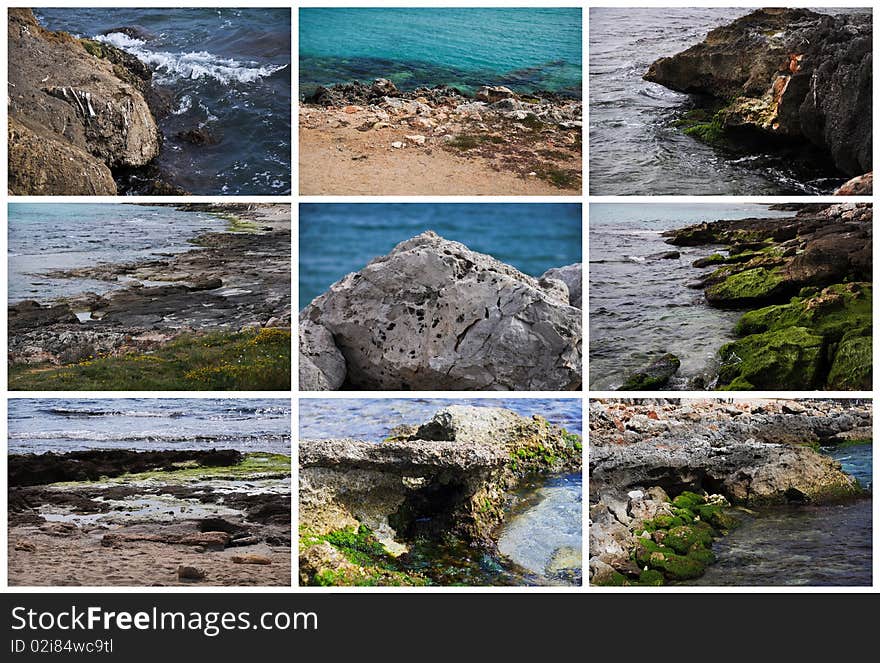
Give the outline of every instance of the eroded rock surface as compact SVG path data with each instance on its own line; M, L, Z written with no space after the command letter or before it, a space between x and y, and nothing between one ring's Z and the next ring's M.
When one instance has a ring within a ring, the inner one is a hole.
M581 311L570 304L570 289L558 279L535 279L485 254L477 253L458 243L449 241L429 231L399 244L388 255L376 258L360 271L344 277L302 311L299 319L307 333L301 337L301 352L308 364L304 388L317 389L336 383L339 362L323 328L346 361L345 384L353 388L374 389L562 390L577 389L581 383ZM325 363L334 367L329 374L323 371ZM316 375L310 364L320 369Z
M798 8L769 8L757 10L709 33L704 41L672 57L661 58L652 64L644 78L678 91L711 95L727 105L714 118L719 130L734 131L746 129L786 139L807 141L827 152L838 170L850 176L860 175L872 169L872 29L870 13L829 15Z
M147 99L151 73L133 57L109 45L75 38L65 32L52 32L40 27L30 9L12 9L9 13L9 192L18 195L113 195L117 193L111 169L143 166L159 155L160 133Z

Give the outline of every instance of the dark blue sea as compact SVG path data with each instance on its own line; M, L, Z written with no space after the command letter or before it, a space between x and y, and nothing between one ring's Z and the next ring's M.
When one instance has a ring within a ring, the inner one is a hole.
M172 114L159 121L166 141L158 162L174 184L194 194L251 195L289 194L291 189L291 12L285 8L242 9L238 8L101 8L38 8L34 11L41 24L52 30L63 30L79 36L104 40L138 57L155 71L153 82L173 92ZM175 138L176 133L198 128L208 130L219 142L214 145L195 146ZM141 30L143 38L134 38L113 29L132 26Z
M507 85L519 91L549 90L577 97L581 96L582 13L580 8L387 8L302 8L299 17L300 69L300 92L307 95L317 86L356 80L367 81L381 77L390 79L402 89L447 84L469 92L485 84Z
M267 452L290 455L291 407L288 399L10 399L8 411L9 453L27 453L64 452L95 449L161 450L188 449L236 449L243 452Z
M489 254L529 275L539 276L550 268L581 262L581 206L577 204L302 204L300 208L299 229L300 260L299 277L299 299L301 309L348 273L360 270L372 259L386 254L399 243L428 230L433 230L444 238L462 243L476 251Z

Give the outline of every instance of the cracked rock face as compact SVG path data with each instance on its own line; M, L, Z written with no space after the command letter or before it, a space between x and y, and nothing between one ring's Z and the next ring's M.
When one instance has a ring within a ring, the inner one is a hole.
M300 313L300 321L310 336L301 340L301 352L311 364L322 368L323 356L315 351L316 327L321 327L332 336L334 347L344 357L346 368L345 385L365 389L571 390L581 385L581 310L570 305L568 286L556 278L537 280L487 255L477 253L458 243L449 241L429 231L397 245L388 255L375 259L359 272L347 275ZM304 389L319 389L336 382L335 373L300 385ZM326 352L332 355L334 348L325 345ZM327 361L337 367L338 361Z
M20 195L113 195L117 193L110 168L143 166L158 155L160 144L159 130L144 94L148 85L142 76L150 77L148 72L133 70L130 57L108 45L101 45L100 58L86 50L86 43L63 32L52 32L40 27L30 9L12 9L9 13L9 155L9 192Z
M804 9L759 9L709 33L704 41L676 55L656 60L645 75L645 79L682 92L709 94L729 104L720 114L726 128L747 127L771 134L806 140L828 151L837 169L851 176L863 174L872 169L872 27L870 14L821 14Z

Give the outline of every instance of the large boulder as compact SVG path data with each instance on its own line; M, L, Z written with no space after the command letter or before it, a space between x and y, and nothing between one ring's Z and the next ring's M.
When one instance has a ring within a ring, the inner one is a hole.
M52 32L41 28L30 9L11 9L8 25L10 148L9 188L11 193L23 195L114 195L116 191L110 169L143 166L159 155L160 135L156 121L145 96L149 88L150 72L135 59L110 45L76 38L64 32Z
M325 328L308 320L303 320L300 325L299 388L306 391L331 390L336 390L342 387L345 379L346 371L345 359L335 344L331 333Z
M728 105L716 116L721 126L727 129L747 128L792 139L804 139L828 152L837 168L850 176L860 175L872 169L872 28L870 13L826 15L803 9L768 8L757 10L709 33L704 41L676 55L654 61L644 78L681 92L707 94L722 100Z
M309 330L316 324L329 332L346 362L346 384L363 389L576 390L581 384L581 311L570 305L566 286L554 279L539 281L487 255L480 254L428 231L396 246L389 254L375 259L358 272L347 275L301 312L300 321ZM307 344L302 351L315 363L314 352Z
M583 271L581 262L547 270L540 278L541 280L550 279L554 279L562 281L567 286L569 295L569 304L577 308L582 308L582 287Z

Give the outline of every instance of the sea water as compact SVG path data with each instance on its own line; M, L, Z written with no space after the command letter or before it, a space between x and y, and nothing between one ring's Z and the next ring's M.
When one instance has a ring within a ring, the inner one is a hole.
M51 30L63 30L78 36L103 40L130 53L154 70L154 83L172 92L171 113L159 121L165 141L158 163L174 184L194 194L257 195L289 194L291 190L291 14L287 8L242 9L238 8L101 8L39 8L34 11L41 24ZM196 146L176 138L176 133L200 128L213 134L217 144ZM126 26L141 29L143 39L112 30Z
M103 263L115 264L155 259L193 249L190 240L204 232L225 230L226 221L208 213L176 211L173 206L150 206L126 204L60 203L10 203L8 207L8 291L10 304L27 299L47 303L88 291L100 294L118 286L118 282L76 278L48 278L46 272L87 267Z
M550 268L581 262L581 206L577 204L419 204L304 204L300 206L299 228L300 238L299 300L301 309L348 273L360 270L372 259L388 253L399 243L431 229L448 240L460 242L477 252L486 253L532 276L539 276Z
M674 55L702 41L709 31L748 13L748 8L712 7L688 7L636 8L599 7L590 9L590 109L590 193L598 195L761 195L830 193L845 179L820 167L800 162L791 155L781 158L770 153L730 154L685 135L676 122L693 104L690 96L641 79L656 59ZM820 9L826 13L848 11L843 9Z
M82 451L100 449L122 449L139 451L233 449L243 452L266 452L290 455L291 408L289 400L281 399L14 399L9 402L8 427L9 454Z
M593 390L614 390L619 388L629 374L650 364L652 359L664 353L673 353L681 359L681 366L670 388L687 388L690 380L700 376L708 385L717 373L716 355L721 346L733 338L733 329L742 312L716 309L707 304L702 290L686 287L718 266L696 269L691 263L723 248L715 246L679 247L665 243L664 231L715 220L757 217L789 217L794 213L769 210L767 206L741 203L732 204L596 203L589 208L590 360L590 385ZM680 259L658 259L650 257L670 251L680 251Z
M548 90L576 97L581 96L581 8L303 8L299 16L300 74L300 94L310 94L317 86L357 80L368 82L379 77L389 79L402 89L413 89L420 86L450 85L466 91L473 91L482 85L507 85L518 91Z

